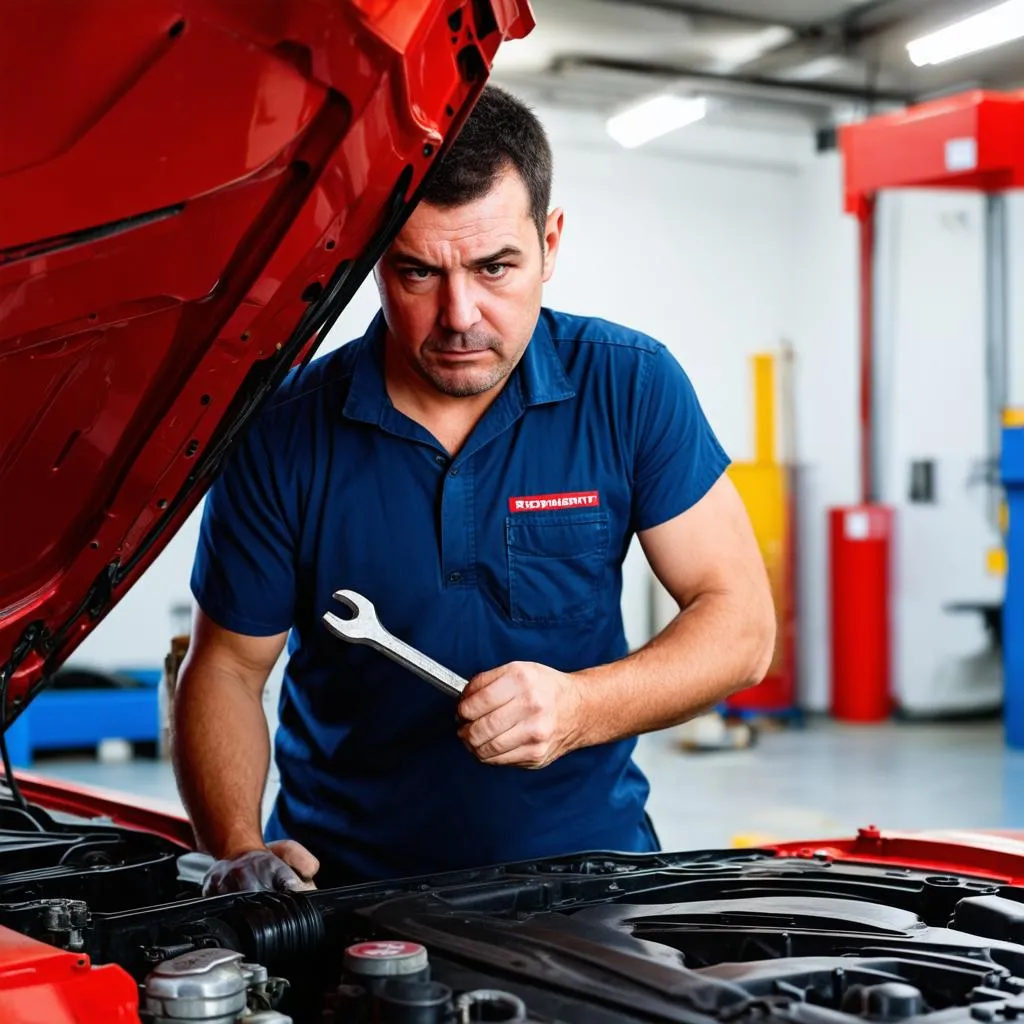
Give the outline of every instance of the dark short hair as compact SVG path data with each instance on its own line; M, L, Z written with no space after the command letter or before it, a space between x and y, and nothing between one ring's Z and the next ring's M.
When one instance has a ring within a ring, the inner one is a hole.
M531 212L543 245L552 185L552 157L548 138L539 120L525 104L497 86L487 85L428 184L422 197L424 203L443 208L455 207L479 199L490 191L501 174L511 167L519 174L527 189Z

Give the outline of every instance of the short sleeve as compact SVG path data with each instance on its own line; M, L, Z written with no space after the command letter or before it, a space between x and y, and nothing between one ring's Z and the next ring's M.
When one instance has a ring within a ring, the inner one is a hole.
M257 421L225 462L224 469L207 495L191 579L192 592L201 609L221 627L246 635L267 636L285 632L293 625L295 598L295 530L281 483L283 458L275 454L263 424Z
M646 362L646 375L640 378L641 390L634 457L633 530L642 531L668 521L694 506L720 477L730 462L705 415L690 379L679 363L663 345Z

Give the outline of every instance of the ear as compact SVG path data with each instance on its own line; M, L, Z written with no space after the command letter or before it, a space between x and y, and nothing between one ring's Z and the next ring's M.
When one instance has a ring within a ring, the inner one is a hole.
M553 275L564 224L564 212L560 207L550 212L546 220L545 229L542 282L547 283Z

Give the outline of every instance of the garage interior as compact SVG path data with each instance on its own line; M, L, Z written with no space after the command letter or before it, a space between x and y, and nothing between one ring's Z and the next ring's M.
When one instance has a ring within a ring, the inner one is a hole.
M1004 449L1024 419L1024 200L997 174L973 188L962 184L995 143L954 136L943 181L877 188L869 266L862 259L866 220L849 208L843 133L849 127L943 100L972 111L976 89L1008 99L1024 86L1024 3L1003 3L1017 35L961 57L917 66L907 44L995 6L966 0L706 0L698 4L660 0L535 0L536 30L500 51L492 79L533 105L550 132L555 156L555 203L567 211L563 250L544 304L628 324L665 342L693 380L755 521L776 590L781 642L769 687L690 725L641 738L637 760L652 782L650 813L666 849L699 849L849 834L869 824L898 829L1024 828L1024 737L1014 737L1016 691L1024 689L1024 659L1007 655L1024 639L1024 592L1010 603L1010 584L1024 591L1011 492ZM66 665L65 686L38 700L11 729L8 742L16 768L180 804L163 743L164 676L172 639L188 630L189 579L201 508ZM640 647L675 613L635 544L626 567L622 602L629 643ZM688 102L692 122L626 147L611 136L614 116L665 93ZM852 638L854 661L837 665L836 602L856 621L882 619L881 672ZM324 353L361 334L377 308L377 292L368 279L321 346ZM899 174L920 155L920 143L895 130L875 144ZM857 551L840 574L844 545L878 541L886 570L880 592ZM996 140L1024 172L1024 114L1016 137ZM86 694L105 709L85 723L74 701ZM277 690L270 685L264 703L273 728ZM865 336L865 292L873 294L870 329ZM873 532L881 509L892 535Z

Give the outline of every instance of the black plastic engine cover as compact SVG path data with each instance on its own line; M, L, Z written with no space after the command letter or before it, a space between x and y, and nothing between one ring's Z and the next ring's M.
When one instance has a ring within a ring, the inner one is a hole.
M177 847L147 835L109 826L60 822L34 809L17 824L7 813L0 836L0 866L17 868L0 876L0 923L58 943L74 941L98 963L117 962L141 980L161 960L204 946L231 947L291 983L286 1007L296 1021L349 1020L341 1006L344 948L372 938L419 942L428 950L431 977L457 994L478 989L499 990L526 1003L531 1021L588 1024L671 1021L699 1024L777 1020L805 1024L852 1024L856 1021L918 1021L938 1024L1014 1020L1024 1011L1024 891L974 878L814 858L781 858L768 851L709 851L638 856L599 853L303 894L253 893L203 899L195 885L176 878ZM54 929L57 917L74 928Z

